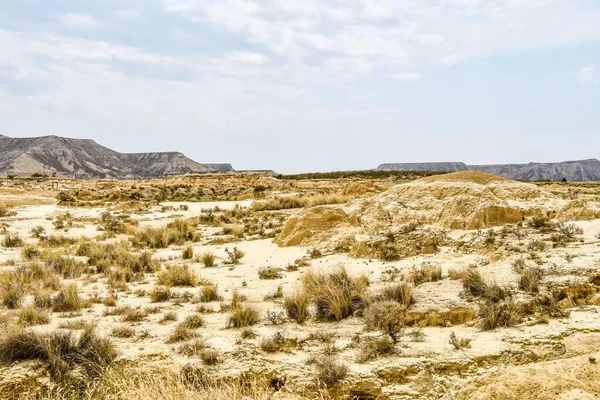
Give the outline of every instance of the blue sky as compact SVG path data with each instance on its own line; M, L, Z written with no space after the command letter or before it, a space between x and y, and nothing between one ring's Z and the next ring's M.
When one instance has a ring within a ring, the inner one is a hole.
M382 162L463 161L472 164L541 161L546 162L600 157L600 2L596 0L218 0L95 0L23 0L3 3L0 13L0 134L20 137L50 134L93 139L116 150L125 152L178 150L200 162L229 162L239 169L274 169L280 172L293 172L374 168Z

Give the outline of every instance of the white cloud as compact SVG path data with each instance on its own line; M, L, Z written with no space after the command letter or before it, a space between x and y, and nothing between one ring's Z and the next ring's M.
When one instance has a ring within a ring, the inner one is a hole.
M59 23L67 26L74 27L92 27L98 25L98 23L92 16L87 14L71 13L61 15L58 19Z
M423 74L419 73L399 72L401 73L396 73L392 74L392 78L396 80L403 81L417 81L423 79Z
M600 77L596 74L594 65L590 65L585 67L578 71L575 71L570 74L576 76L580 83L600 83Z
M564 1L555 0L355 0L348 2L332 0L306 0L300 3L280 0L265 2L254 0L163 0L167 9L202 25L209 24L263 48L295 66L296 74L306 74L319 60L322 76L338 75L345 78L361 71L369 72L381 68L393 71L416 67L461 64L473 58L506 51L517 52L546 49L566 45L600 40L600 12L587 8L583 0ZM357 69L352 62L362 66Z

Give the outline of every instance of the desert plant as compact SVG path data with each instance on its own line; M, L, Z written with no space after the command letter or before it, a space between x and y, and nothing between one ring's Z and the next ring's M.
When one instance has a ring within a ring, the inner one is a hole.
M415 285L419 285L426 282L433 282L438 281L442 279L442 271L440 266L434 265L424 265L419 268L415 267L414 266L408 276L408 280Z
M231 250L228 249L230 248L226 248L225 251L228 257L228 263L233 264L239 264L241 260L245 255L245 253L237 248L238 247L235 247Z
M8 217L16 215L16 212L12 211L6 204L2 203L0 203L0 218L4 217Z
M396 353L394 342L388 337L386 336L381 338L368 338L361 342L361 346L358 355L358 361L362 363L370 361L376 359L381 356L391 355Z
M407 308L414 303L414 299L412 295L412 287L406 283L403 282L387 287L383 290L382 297L386 300L395 301Z
M213 267L215 264L215 255L209 252L205 252L201 257L201 260L205 268L206 267Z
M368 281L366 276L360 276L355 278L351 278L344 267L340 267L335 271L329 274L323 273L316 273L312 271L308 271L303 278L303 283L304 291L315 306L317 319L333 321L331 320L339 321L363 310L367 303L367 291Z
M21 257L25 260L32 260L38 258L41 254L40 250L34 245L30 245L28 244L23 246L21 250Z
M203 363L207 365L215 365L220 363L221 361L220 354L217 350L213 349L204 349L200 351L199 356Z
M282 277L281 270L282 269L270 266L266 266L268 267L262 267L258 269L258 273L259 279L270 280L276 279L280 279Z
M40 239L44 239L45 237L46 229L42 226L37 226L33 228L32 228L30 232L32 238Z
M539 292L539 284L544 274L542 268L532 267L525 267L521 272L519 280L519 288L527 292L534 293Z
M20 309L17 314L18 316L18 325L25 327L36 325L44 325L50 323L50 317L47 311L38 308L34 305L31 305Z
M469 270L465 277L463 279L463 286L465 290L469 295L486 299L496 302L503 300L511 296L510 289L501 287L494 283L490 284L487 283L479 272L475 270Z
M190 286L195 287L198 283L198 277L192 272L190 270L188 266L170 266L168 269L162 272L158 275L157 282L159 285L170 286L168 287L177 286Z
M154 288L150 294L150 298L152 302L165 302L170 300L173 296L172 290L168 287L162 286L158 286Z
M219 295L217 286L215 285L206 285L202 287L200 295L200 301L203 302L221 301L223 298Z
M88 306L88 302L87 302L80 297L78 293L78 289L76 284L71 284L61 288L59 292L52 300L52 310L55 312L76 312Z
M258 310L251 306L240 305L233 308L232 312L228 320L228 327L232 327L236 328L247 327L255 324L259 322L260 318Z
M148 317L148 312L146 311L147 310L126 308L122 314L121 315L121 320L124 322L140 322L144 320Z
M52 379L59 382L68 379L76 366L81 367L77 372L86 374L89 379L99 376L117 357L117 353L113 345L108 340L98 337L92 328L87 328L78 337L69 332L55 332L47 334L41 334L34 331L17 330L4 335L0 342L0 361L7 363L36 359L46 363Z
M348 371L348 367L344 364L336 360L334 356L328 356L316 361L316 373L318 382L327 387L333 387L347 377Z
M130 338L134 336L135 336L135 329L125 326L119 326L112 329L111 335L118 338Z
M23 246L24 242L23 241L18 235L14 234L10 234L4 238L2 242L2 246L6 248L15 248Z
M171 335L167 338L166 343L169 344L185 341L196 338L200 335L199 334L183 325L184 324L179 324L175 329Z
M192 259L194 255L193 247L192 246L188 246L183 250L182 254L182 258L185 259Z
M184 355L189 356L196 356L198 355L207 348L207 345L203 339L198 339L182 345L178 348L178 352Z
M204 326L205 322L203 318L200 314L193 314L189 316L180 324L189 329L196 329Z
M404 307L396 302L390 301L374 302L366 308L364 316L365 328L369 330L378 330L388 335L393 342L396 343L404 328Z
M522 313L519 306L514 301L509 299L503 302L499 303L488 300L483 302L479 307L478 313L481 320L481 330L492 330L498 327L508 327L516 325L521 321Z
M449 343L455 348L453 349L460 350L466 348L470 348L471 346L472 339L466 338L459 338L453 331L450 335L449 339Z
M291 296L285 298L283 306L286 311L288 318L292 319L296 321L301 324L307 320L309 316L308 308L309 304L309 297L304 291L298 291Z

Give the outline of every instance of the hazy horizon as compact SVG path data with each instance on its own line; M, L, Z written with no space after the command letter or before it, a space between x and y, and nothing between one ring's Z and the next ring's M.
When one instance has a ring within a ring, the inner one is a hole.
M372 169L384 162L464 162L469 165L565 161L600 157L600 3L589 0L439 0L428 2L412 0L385 1L357 0L350 2L324 1L164 0L117 2L28 0L4 5L0 13L0 134L13 137L55 135L93 140L119 152L179 151L200 163L230 163L237 169L272 169L280 173Z

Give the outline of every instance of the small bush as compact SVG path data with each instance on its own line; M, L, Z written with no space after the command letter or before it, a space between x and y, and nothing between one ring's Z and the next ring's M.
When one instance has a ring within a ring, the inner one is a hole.
M429 282L433 282L438 281L442 279L442 271L440 266L434 265L426 265L419 268L413 267L412 271L409 273L408 280L415 285L419 285L423 283Z
M15 248L22 247L24 243L22 239L17 235L16 234L12 234L5 237L2 242L3 247L8 248Z
M220 355L218 351L213 349L205 349L200 351L199 356L203 363L207 365L215 365L220 363L221 362L220 357Z
M361 344L360 350L358 356L358 361L362 363L370 361L376 359L381 356L394 355L396 351L394 343L388 336L380 338L368 338L363 342Z
M258 273L259 279L269 280L278 279L282 278L281 269L275 267L270 266L266 267L263 267L259 268Z
M21 250L21 255L24 260L32 260L40 257L41 253L39 249L36 246L32 245L25 245Z
M178 352L181 354L188 356L198 356L202 351L206 350L207 346L204 340L199 339L183 345L179 347Z
M199 334L180 323L175 329L173 333L167 338L166 343L169 344L185 341L199 337Z
M415 302L412 295L412 288L409 284L405 283L398 283L398 284L391 286L386 287L383 292L383 298L386 300L395 301L407 308Z
M44 325L50 323L50 317L48 313L44 310L38 308L34 306L28 306L23 308L18 311L18 324L23 327L38 325Z
M527 292L535 293L539 292L539 284L544 274L542 269L535 267L527 267L522 270L519 280L519 288Z
M17 213L13 211L8 208L5 204L1 203L0 204L0 218L5 217L15 216L16 214Z
M122 313L121 320L124 322L140 322L146 319L148 315L148 312L144 310L138 309L132 309L128 308Z
M190 270L188 266L171 266L165 271L162 272L158 275L157 284L171 287L174 286L188 286L195 287L198 283L198 279L196 275L192 272Z
M164 314L162 319L159 322L159 323L164 324L170 322L176 321L177 319L177 314L174 312L168 312Z
M59 292L52 300L52 310L55 312L76 312L88 306L88 303L81 298L78 293L78 289L76 284L70 284L70 285L62 287Z
M42 226L37 226L33 228L32 228L30 232L32 238L41 239L45 238L46 229Z
M228 320L228 327L232 327L237 328L247 327L255 324L259 322L260 318L259 313L255 308L251 306L247 306L239 305L233 309L231 314Z
M292 319L301 324L307 320L309 316L308 308L309 304L309 298L307 294L302 291L298 291L293 295L285 298L283 306L286 311L288 318Z
M231 250L228 249L230 248L226 248L225 250L228 257L228 263L231 264L239 264L241 260L245 255L245 253L237 248L238 247L235 247Z
M194 255L193 247L192 246L188 246L183 250L182 257L184 259L192 259Z
M201 260L205 268L206 267L214 267L215 265L215 258L214 254L210 253L211 252L206 252L201 256Z
M510 289L501 287L495 284L487 284L479 272L474 270L469 270L463 281L463 286L465 290L469 295L486 299L496 302L503 300L511 296Z
M454 348L454 349L459 350L466 348L470 348L471 346L472 339L466 338L458 338L454 332L450 333L449 342Z
M486 331L495 329L498 327L509 327L518 324L522 318L522 314L520 308L511 300L507 300L503 302L499 303L488 300L480 304L478 313L481 320L481 329Z
M200 301L203 302L221 301L223 300L222 296L219 295L217 286L215 285L207 285L202 287L200 295Z
M368 281L365 276L360 276L356 278L350 277L345 268L341 266L338 270L329 274L317 273L312 271L308 271L303 278L304 291L316 308L316 316L318 320L339 321L363 310L367 303L367 291Z
M163 286L159 286L154 288L150 294L150 298L152 302L165 302L170 300L173 296L172 290L168 287Z
M395 343L397 342L404 328L404 307L396 302L390 301L385 301L381 302L376 302L368 306L365 311L364 320L366 329L371 330L378 330L389 335L390 339Z
M349 369L346 365L338 361L332 356L327 356L316 362L316 372L318 381L322 384L327 387L332 387L334 386L344 379L345 379L348 374Z
M196 329L204 326L205 322L203 318L200 314L194 314L189 316L180 324L182 325L186 328L191 329Z
M113 345L105 339L99 338L91 328L87 328L78 338L70 332L55 332L48 334L40 334L33 331L18 330L7 334L0 341L0 361L8 364L21 361L36 359L47 363L51 378L58 382L67 380L75 366L81 367L78 371L86 374L90 380L97 376L116 359L117 353Z
M135 329L129 327L123 326L118 326L120 327L115 327L112 331L112 336L119 338L130 338L134 336L135 336Z

